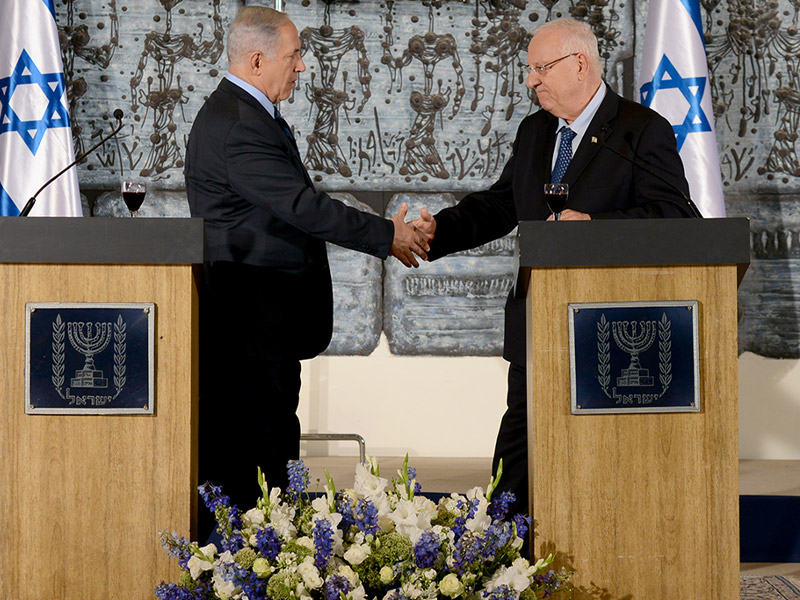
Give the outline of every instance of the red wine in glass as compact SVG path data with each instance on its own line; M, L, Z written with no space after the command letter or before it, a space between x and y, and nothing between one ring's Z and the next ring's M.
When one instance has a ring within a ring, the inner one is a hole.
M146 186L144 182L135 182L127 181L122 183L122 193L123 199L130 213L131 217L135 217L144 200L146 192Z
M569 189L568 184L562 183L547 183L544 187L544 193L545 201L549 209L553 214L556 221L560 220L560 214L564 209L567 202Z

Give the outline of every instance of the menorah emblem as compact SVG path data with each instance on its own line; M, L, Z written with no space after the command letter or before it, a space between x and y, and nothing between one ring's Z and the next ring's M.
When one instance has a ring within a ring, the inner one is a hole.
M85 388L108 388L108 379L104 377L103 371L95 368L94 356L103 351L108 345L111 339L112 331L112 323L70 322L67 325L67 335L74 349L85 356L85 363L83 368L75 371L75 377L71 379L71 386Z
M639 355L651 347L656 337L657 321L634 321L614 321L612 325L612 331L615 342L621 349L631 355L631 361L629 367L621 370L621 377L617 377L617 386L654 386L654 378L649 375L649 370L640 367Z

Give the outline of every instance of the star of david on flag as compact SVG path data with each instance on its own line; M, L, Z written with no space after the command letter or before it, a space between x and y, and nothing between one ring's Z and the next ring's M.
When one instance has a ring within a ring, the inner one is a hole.
M690 187L690 195L705 217L725 217L725 209L711 98L699 0L650 0L642 61L639 79L640 102L660 113L672 124L678 148Z
M66 96L66 86L61 57L53 0L15 0L11 2L0 2L0 216L17 216L30 197L51 177L75 159ZM31 216L82 216L76 169L72 168L39 195Z

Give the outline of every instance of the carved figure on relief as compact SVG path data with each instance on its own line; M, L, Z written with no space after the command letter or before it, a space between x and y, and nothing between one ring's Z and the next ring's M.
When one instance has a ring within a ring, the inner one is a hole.
M479 101L488 100L480 112L485 121L480 136L486 136L492 128L494 115L501 111L506 121L511 120L515 108L523 99L518 87L526 91L526 97L530 97L524 85L525 77L520 56L526 49L532 36L520 24L520 15L528 0L479 0L479 6L486 17L482 19L478 10L472 21L471 42L470 50L475 64L474 95L470 109L474 112L478 109ZM484 71L489 80L494 79L489 98L485 98L486 88L480 79ZM503 98L507 98L504 108L497 103Z
M69 99L69 111L74 147L76 155L81 153L86 149L82 136L83 129L78 113L78 103L88 90L87 82L76 67L76 58L102 70L107 69L119 44L118 32L119 28L116 0L108 0L108 43L95 43L86 22L75 25L76 17L81 21L86 21L88 16L86 12L76 13L75 0L65 0L64 24L58 26L60 47L65 71L67 95ZM101 19L94 24L95 29L102 30L106 28L105 20ZM97 137L102 136L102 131L97 131L90 136ZM101 80L107 77L103 75Z
M144 105L144 115L136 114L135 119L141 122L142 130L147 126L149 114L152 120L152 132L149 136L150 148L145 164L140 171L140 175L157 179L168 169L183 166L183 141L179 142L176 135L175 111L188 101L181 85L181 75L176 73L177 64L184 60L199 61L211 65L218 63L224 48L224 35L219 7L221 0L211 0L213 13L210 17L213 27L210 39L202 41L205 26L202 21L197 23L199 43L191 33L175 34L172 30L172 9L183 0L158 0L166 12L164 32L151 31L145 36L144 46L136 71L130 82L132 107L135 114ZM147 76L145 88L143 80L152 60L154 75ZM131 169L136 167L131 156Z
M308 144L306 163L309 169L332 174L336 173L349 178L352 174L338 139L340 109L362 111L371 94L370 87L369 61L364 43L365 33L356 25L337 30L331 26L330 12L331 2L326 2L323 24L318 28L305 27L300 34L303 55L310 51L317 61L317 69L312 67L310 75L311 83L306 85L306 97L316 112L312 133L306 138ZM341 85L337 88L340 64L343 58L354 50L357 54L358 78L362 95L362 101L356 106L356 101L347 92L349 72L342 71Z
M421 4L428 9L428 31L422 35L413 35L408 42L408 46L399 58L394 56L391 49L394 44L393 25L395 0L386 0L386 23L381 62L389 67L393 85L397 85L400 92L402 71L415 61L420 63L423 73L422 90L414 89L409 96L410 107L416 116L404 144L399 172L403 176L424 174L443 179L449 178L450 174L445 167L436 145L435 135L437 116L440 120L452 98L452 111L449 118L453 118L459 111L462 99L466 91L463 78L463 68L460 61L455 38L450 34L436 34L434 27L434 11L442 5L441 0L422 0ZM456 80L453 85L446 86L441 78L434 83L436 70L439 63L450 59Z

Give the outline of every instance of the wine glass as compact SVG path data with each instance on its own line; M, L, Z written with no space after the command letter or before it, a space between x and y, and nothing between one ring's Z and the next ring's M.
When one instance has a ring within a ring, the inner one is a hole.
M122 193L123 199L130 213L130 217L136 217L145 197L146 191L146 186L145 182L139 181L123 181L122 186Z
M544 190L545 200L556 221L560 220L560 214L564 209L567 201L569 190L568 184L564 183L545 183Z

